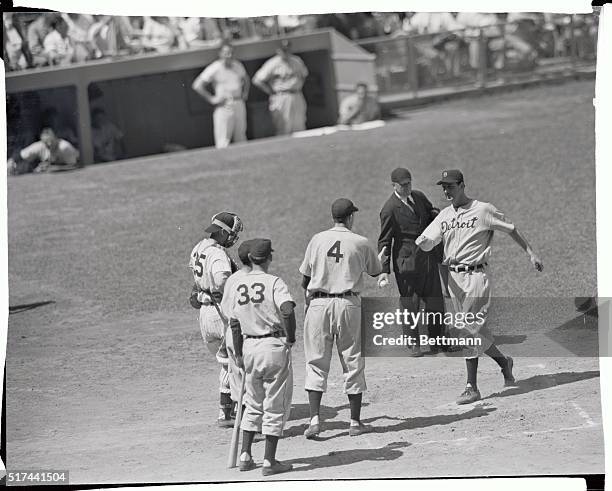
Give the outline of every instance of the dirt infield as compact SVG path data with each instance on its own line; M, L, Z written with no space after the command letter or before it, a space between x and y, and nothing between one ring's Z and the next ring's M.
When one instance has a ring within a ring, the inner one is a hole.
M440 105L406 114L382 128L359 134L345 133L314 139L260 141L219 151L207 149L94 167L60 175L21 176L9 180L9 264L10 306L7 355L7 469L68 469L74 483L226 481L262 479L259 469L245 473L224 469L231 432L215 427L217 367L201 340L194 311L187 302L191 284L187 257L211 215L223 208L237 212L247 225L244 237L270 236L277 252L270 271L283 277L303 310L297 268L310 236L328 225L329 202L340 194L352 198L360 209L355 231L376 240L379 210L389 192L388 171L401 164L412 169L415 186L443 206L435 181L440 169L458 167L465 172L468 194L494 203L516 222L546 263L543 275L534 274L525 255L506 237L496 238L493 251L494 296L590 297L596 289L593 83L581 82ZM278 458L294 463L295 472L282 477L291 479L603 473L603 442L597 358L574 357L521 357L521 343L501 344L504 351L514 356L518 388L504 390L498 367L490 360L481 360L479 378L482 402L462 407L453 404L464 385L464 360L444 357L367 359L367 388L362 416L376 431L355 439L348 436L348 408L337 359L333 359L329 392L323 399L324 432L319 441L306 441L302 435L308 417L300 316L294 356L295 386L292 415L279 446ZM261 463L264 442L254 443L254 460ZM364 295L378 294L371 280Z

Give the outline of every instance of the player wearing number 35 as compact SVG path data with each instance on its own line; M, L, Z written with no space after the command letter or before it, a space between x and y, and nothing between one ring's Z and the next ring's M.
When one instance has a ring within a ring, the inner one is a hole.
M304 325L304 344L306 364L306 375L305 388L308 393L310 412L310 424L305 433L306 438L314 438L323 430L319 415L322 394L326 391L334 338L336 343L344 376L344 392L348 395L351 417L349 436L357 436L370 429L362 424L360 418L362 395L366 388L364 369L365 362L361 354L361 309L360 292L363 287L364 272L373 277L382 273L381 259L385 250L378 256L366 238L351 231L357 209L350 200L342 198L334 201L331 208L334 226L313 236L307 247L304 259L299 269L303 277L302 285L305 290L306 311Z

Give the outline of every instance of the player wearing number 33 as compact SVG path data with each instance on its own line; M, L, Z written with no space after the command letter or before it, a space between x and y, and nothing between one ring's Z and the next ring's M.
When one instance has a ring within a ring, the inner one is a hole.
M239 281L232 282L231 303L228 309L235 353L238 366L245 369L245 410L241 425L243 437L239 468L242 472L256 468L252 458L251 449L255 434L259 432L266 436L265 452L262 470L264 476L290 471L293 466L276 461L276 447L290 413L293 385L293 374L290 349L295 341L296 325L294 311L295 304L283 280L267 272L272 259L272 245L269 239L253 239L248 247L252 270L239 276Z
M211 225L205 230L211 236L202 240L192 249L189 264L195 282L190 299L191 305L199 310L199 322L201 334L208 348L216 357L221 366L219 378L220 403L219 426L226 427L233 426L231 415L233 407L233 401L237 400L240 383L238 371L228 353L226 338L227 322L219 306L222 300L227 280L235 269L235 266L227 254L226 249L232 247L239 238L238 234L243 231L243 225L239 217L233 213L223 212L213 216Z
M381 257L386 253L384 248L378 257L366 238L351 231L355 212L359 211L350 200L342 198L333 202L331 212L335 224L332 228L314 235L307 246L304 259L299 269L303 277L302 285L305 290L306 312L304 327L304 344L306 364L306 375L305 388L308 393L310 412L310 424L304 434L309 439L315 438L321 431L319 413L322 395L326 390L334 340L336 344L344 376L344 392L348 395L351 417L349 436L356 436L369 430L360 420L362 395L366 388L364 369L365 363L361 353L361 309L360 292L363 286L363 273L377 277L382 271Z
M472 346L466 354L467 382L466 388L457 401L458 405L476 402L481 397L477 385L478 357L484 353L493 359L500 366L506 386L514 385L513 362L511 357L504 356L493 342L493 336L486 323L491 296L488 262L491 254L491 247L494 231L506 232L528 254L532 264L537 271L542 271L543 264L514 224L507 220L504 215L491 204L470 198L465 193L464 175L458 170L445 170L437 184L442 185L445 197L452 204L441 211L433 221L416 240L416 245L427 252L442 241L444 248L444 258L443 263L448 269L448 275L445 284L455 314L463 313L466 321L459 324L457 317L450 334L459 337L479 339L481 344ZM471 314L469 321L466 314Z

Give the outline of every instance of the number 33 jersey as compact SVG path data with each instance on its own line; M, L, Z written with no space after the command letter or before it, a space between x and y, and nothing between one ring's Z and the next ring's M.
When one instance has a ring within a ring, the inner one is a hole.
M195 246L190 257L189 266L192 271L195 283L200 290L212 292L223 292L223 286L225 281L232 271L230 259L224 249L215 241L211 239L204 239Z
M238 281L232 281L230 289L226 289L227 302L223 305L229 305L224 313L230 318L236 319L240 322L242 334L252 336L260 336L281 330L280 306L287 301L295 303L284 281L280 278L270 274L259 271L252 271L239 275Z
M308 287L308 295L318 291L333 294L339 294L350 291L358 294L363 286L363 273L375 276L381 273L382 267L374 250L370 247L367 238L357 234L342 226L336 226L328 230L319 233L313 236L307 247L304 259L299 269L300 273L311 278Z

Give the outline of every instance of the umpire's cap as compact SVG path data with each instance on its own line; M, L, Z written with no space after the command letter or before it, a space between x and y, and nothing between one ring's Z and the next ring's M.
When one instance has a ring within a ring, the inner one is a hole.
M251 262L248 256L252 245L255 239L250 239L242 242L238 248L237 254L241 262L246 265L249 265Z
M263 260L269 257L272 252L273 252L271 240L262 238L256 239L251 239L250 250L248 254L250 259L255 260Z
M444 170L442 173L442 178L436 183L437 185L446 184L459 183L464 182L464 178L462 172L456 169L451 170Z
M358 211L358 209L351 200L344 198L339 198L333 202L331 209L332 217L335 219L341 219L346 217L354 212Z

